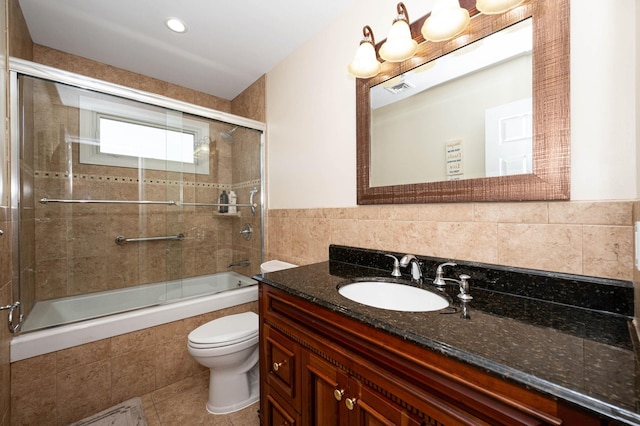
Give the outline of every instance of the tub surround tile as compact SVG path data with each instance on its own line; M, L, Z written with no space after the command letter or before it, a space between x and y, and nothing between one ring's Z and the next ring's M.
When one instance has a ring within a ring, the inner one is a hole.
M91 364L99 361L103 361L109 358L109 354L112 346L110 340L102 340L95 342L89 343L82 345L59 351L55 354L57 363L55 371L59 373L74 369L84 365Z
M68 424L108 408L112 405L111 394L111 364L107 361L100 361L56 374L56 403L58 418L58 424Z
M125 356L129 353L141 349L155 346L158 342L160 340L154 328L150 328L128 333L110 338L104 340L109 342L109 346L104 350L109 350L109 357L120 357Z
M11 425L28 425L57 426L56 379L55 375L47 375L34 380L18 382L12 379L11 388Z
M197 393L204 398L202 410L207 397L208 370L200 365L188 354L186 342L188 333L200 325L222 316L249 311L258 312L257 301L126 334L11 363L13 424L63 425L80 419L133 397L146 395L152 405L175 398L197 386L201 388ZM160 424L159 416L155 413L156 424L149 421L149 425ZM149 403L145 404L145 412Z
M111 403L116 404L134 397L151 392L157 388L156 379L156 347L148 347L135 351L131 351L124 355L111 358Z
M12 384L17 383L26 383L37 379L38 378L54 375L57 371L57 360L55 352L30 358L18 363L13 363L11 366L11 374Z
M446 277L454 277L461 273L471 274L471 293L474 299L467 304L468 321L457 315L441 315L437 313L407 313L370 308L341 297L336 290L337 286L356 277L389 276L387 251L330 246L329 261L267 274L259 278L267 284L425 347L527 387L614 418L625 418L640 422L640 413L636 404L635 333L630 333L630 323L633 313L633 284L628 281L574 275L460 261L456 267L447 269ZM443 259L419 256L429 277ZM445 288L457 308L461 307L455 296L459 290L453 285Z

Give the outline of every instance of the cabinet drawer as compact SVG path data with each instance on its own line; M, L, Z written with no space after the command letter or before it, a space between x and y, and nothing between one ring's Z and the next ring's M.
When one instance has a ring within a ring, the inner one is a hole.
M296 426L301 424L300 415L275 392L269 392L270 388L267 387L266 401L262 404L264 412L261 416L265 426Z
M293 405L299 412L300 408L300 349L299 345L281 333L267 325L264 326L263 350L263 355L265 360L266 382L269 386L288 400L292 402Z

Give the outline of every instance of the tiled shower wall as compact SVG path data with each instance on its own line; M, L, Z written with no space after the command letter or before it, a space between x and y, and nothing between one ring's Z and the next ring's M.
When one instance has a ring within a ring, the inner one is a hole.
M627 280L633 280L633 238L632 213L634 203L630 201L590 202L460 203L451 204L362 206L355 208L267 210L267 241L266 258L277 258L299 264L307 264L328 259L328 244L336 244L503 265Z
M36 300L41 300L132 286L224 271L232 260L251 259L252 267L237 269L248 275L259 272L260 254L260 215L252 216L248 208L238 208L237 215L217 214L217 207L101 204L72 204L38 203L41 198L68 199L179 201L186 203L216 203L222 190L236 190L239 203L248 203L250 189L260 187L260 133L246 129L237 129L234 134L235 142L231 144L216 135L231 128L229 124L210 121L209 174L205 175L83 164L79 162L78 144L69 142L79 138L79 109L62 103L51 83L28 79L24 85L33 87L33 112L33 118L26 120L34 127L25 138L25 158L33 158L32 166L23 163L24 182L33 182L33 196L22 206L35 208L35 242ZM119 245L115 243L115 236L130 238L174 235L184 233L184 241L155 241ZM243 223L250 223L256 232L248 245L238 236ZM32 97L25 96L25 105Z

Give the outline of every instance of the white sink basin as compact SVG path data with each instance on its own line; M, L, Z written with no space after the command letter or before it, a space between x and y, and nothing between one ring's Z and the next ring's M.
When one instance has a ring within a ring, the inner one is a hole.
M341 286L338 290L341 295L351 300L365 305L383 309L399 311L416 312L424 312L440 310L449 306L447 299L439 295L429 291L415 287L399 283L372 281L364 281L351 283Z

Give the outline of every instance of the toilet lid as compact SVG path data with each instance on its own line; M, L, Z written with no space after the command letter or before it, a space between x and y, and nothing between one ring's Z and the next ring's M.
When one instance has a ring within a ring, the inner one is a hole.
M188 335L189 342L199 345L218 346L228 345L247 340L257 335L259 326L259 317L253 312L247 312L239 314L231 315L219 318L199 326Z

